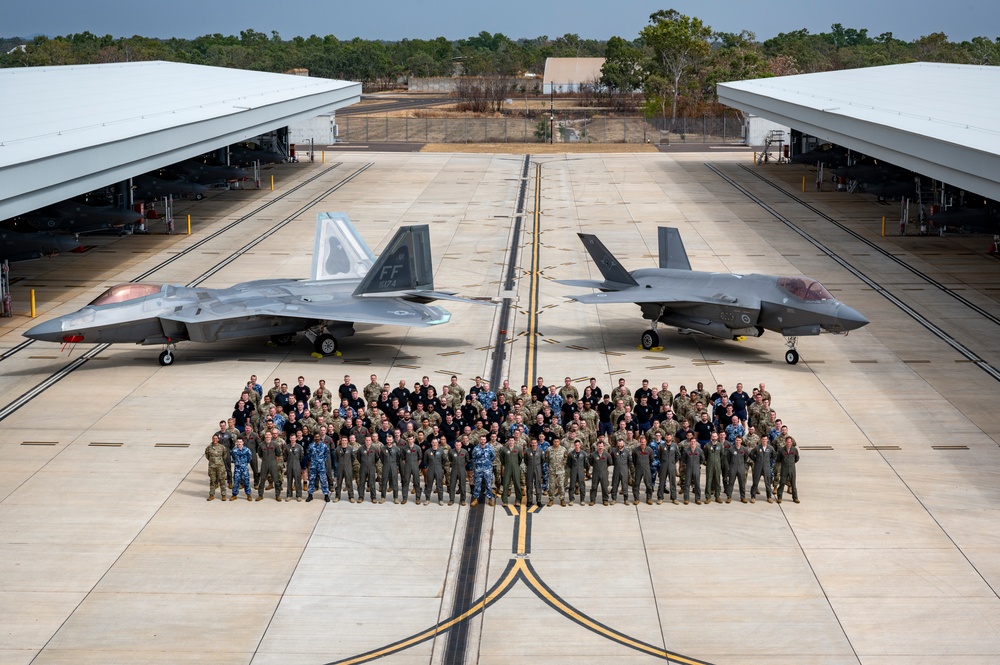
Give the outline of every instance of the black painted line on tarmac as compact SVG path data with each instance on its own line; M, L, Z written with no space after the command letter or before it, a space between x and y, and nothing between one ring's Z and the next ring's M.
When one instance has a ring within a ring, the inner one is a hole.
M466 529L453 606L453 614L461 614L469 610L473 604L482 536L486 510L485 506L477 509L469 508ZM512 291L517 270L518 251L521 235L521 228L525 202L530 155L525 155L516 206L515 220L511 236L511 244L503 287L505 291ZM490 378L491 385L500 386L506 350L505 340L511 315L511 297L504 297L502 302L497 324ZM465 665L468 648L470 621L461 621L449 634L445 648L444 661L445 665Z

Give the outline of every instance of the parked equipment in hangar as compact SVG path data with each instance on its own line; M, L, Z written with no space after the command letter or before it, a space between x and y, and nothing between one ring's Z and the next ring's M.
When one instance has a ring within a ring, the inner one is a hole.
M640 306L643 317L651 322L651 327L641 335L641 347L647 350L659 346L658 323L725 339L736 339L747 336L758 337L767 329L785 336L788 349L784 357L789 364L798 363L797 338L827 332L840 334L862 327L869 321L852 308L839 302L816 280L806 277L787 277L766 275L705 272L692 270L678 230L674 228L659 227L659 268L627 271L595 235L578 233L605 280L558 280L563 285L600 289L601 293L567 296L573 300L588 304L633 303Z
M450 320L450 312L428 303L438 300L484 303L434 290L428 225L401 226L377 259L346 215L339 213L321 213L317 219L311 280L270 279L247 282L223 289L137 283L116 285L79 311L42 323L23 334L29 338L66 344L85 342L106 343L166 344L158 360L163 366L174 363L172 350L179 341L213 342L269 335L274 343L289 343L297 333L304 330L320 355L336 354L339 338L354 335L354 323L385 324L420 327L442 324Z

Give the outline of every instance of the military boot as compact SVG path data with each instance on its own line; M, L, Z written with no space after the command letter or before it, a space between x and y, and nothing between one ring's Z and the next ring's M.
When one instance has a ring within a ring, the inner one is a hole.
M207 501L211 501L214 500L215 496L214 492L213 494L211 494L207 497Z
M495 502L493 498L490 498L488 501L488 506L493 507L495 504Z
M477 506L478 504L478 497L471 499L471 503L470 506L473 507Z
M565 499L562 499L560 500L560 504L562 507L566 507L567 505L567 503Z
M550 507L554 505L554 499L552 498L550 498L547 504L546 503L547 507Z

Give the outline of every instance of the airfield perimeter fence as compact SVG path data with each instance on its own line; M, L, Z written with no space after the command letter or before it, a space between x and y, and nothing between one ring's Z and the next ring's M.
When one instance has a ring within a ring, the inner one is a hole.
M687 117L672 120L668 118L559 116L550 122L548 115L532 117L464 117L424 118L396 117L385 114L352 114L338 118L339 140L352 143L565 143L570 142L593 143L718 143L741 144L745 142L743 123L734 115Z

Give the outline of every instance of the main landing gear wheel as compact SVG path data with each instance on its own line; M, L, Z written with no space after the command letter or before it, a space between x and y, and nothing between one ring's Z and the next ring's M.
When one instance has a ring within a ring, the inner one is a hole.
M789 349L785 355L785 359L788 364L793 365L797 364L799 357L798 352L794 349Z
M659 340L657 332L651 329L644 332L641 337L641 345L645 350L649 350L655 347L659 346Z
M172 365L174 361L174 357L171 350L167 349L160 354L158 358L159 364L162 366L168 366Z
M281 346L285 346L289 345L294 342L295 337L294 333L286 333L284 334L272 335L270 339L276 345Z
M330 356L336 354L338 347L337 339L334 336L327 333L318 335L314 343L314 347L316 352L324 356Z

